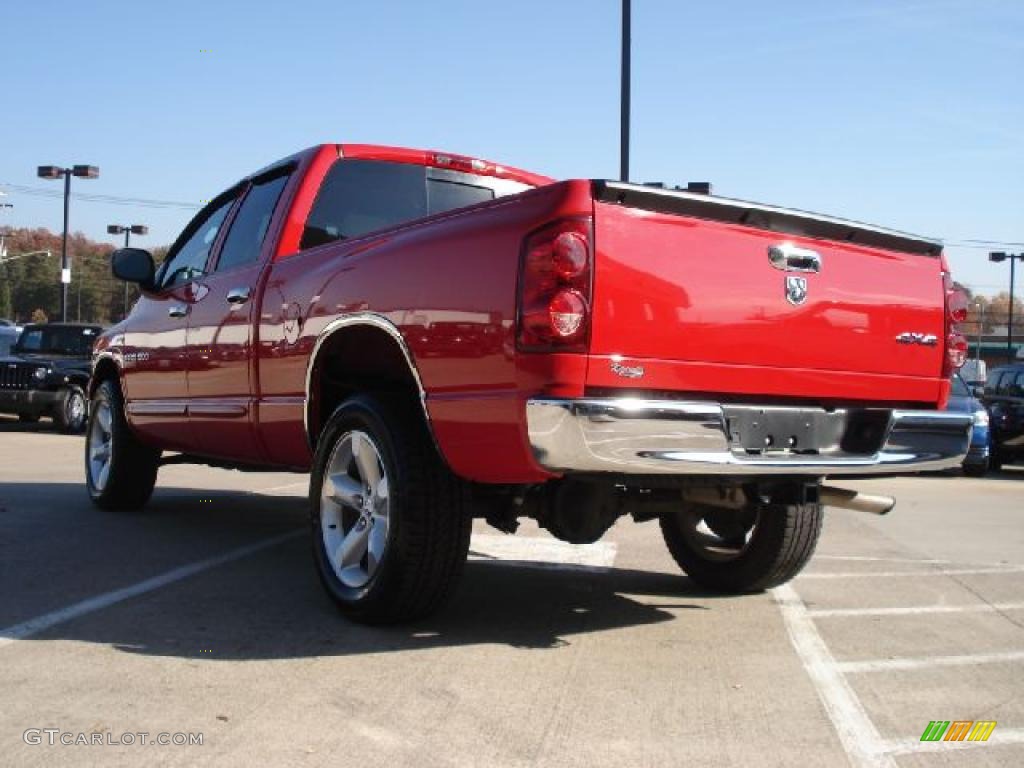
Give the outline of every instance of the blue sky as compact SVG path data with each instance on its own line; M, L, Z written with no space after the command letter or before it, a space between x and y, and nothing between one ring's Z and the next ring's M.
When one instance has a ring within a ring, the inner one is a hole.
M0 182L59 191L59 184L34 178L37 164L91 163L101 167L100 180L74 182L80 193L199 203L250 171L309 144L339 140L438 148L497 160L559 177L615 177L618 172L618 66L619 0L494 0L222 2L183 0L161 3L48 0L9 0L0 11L3 52L3 118L0 122ZM633 181L711 180L719 194L831 213L961 242L972 239L1024 242L1024 3L1019 0L876 0L840 2L634 0ZM138 245L168 244L191 215L185 208L143 208L76 199L72 205L72 229L104 240L106 223L146 223L152 230ZM1005 288L1007 267L987 264L985 248L950 247L948 251L957 277L988 294ZM0 214L0 225L61 227L61 201L0 187L16 207Z

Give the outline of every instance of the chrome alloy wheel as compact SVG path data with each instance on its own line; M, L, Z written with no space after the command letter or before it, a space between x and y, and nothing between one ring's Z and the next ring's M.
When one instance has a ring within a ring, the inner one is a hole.
M76 390L69 395L66 406L66 418L67 422L73 429L80 430L86 419L86 411L87 407L85 398L83 394Z
M378 447L365 432L351 431L342 435L335 445L322 484L320 498L320 518L325 554L335 574L344 586L359 589L368 584L383 561L388 542L390 502L388 477Z
M732 510L724 511L697 507L686 509L679 517L680 531L694 552L709 561L726 562L737 559L748 550L759 521L760 511L756 509Z
M98 492L103 491L108 481L112 459L112 412L109 403L104 400L98 400L95 405L96 411L92 420L87 439L87 450L89 478L94 489Z

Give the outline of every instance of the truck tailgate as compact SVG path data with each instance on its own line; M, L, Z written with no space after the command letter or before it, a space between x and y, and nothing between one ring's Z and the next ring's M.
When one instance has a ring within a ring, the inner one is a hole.
M595 181L595 265L589 385L763 394L890 401L939 401L944 348L945 317L940 244L843 220L729 200Z

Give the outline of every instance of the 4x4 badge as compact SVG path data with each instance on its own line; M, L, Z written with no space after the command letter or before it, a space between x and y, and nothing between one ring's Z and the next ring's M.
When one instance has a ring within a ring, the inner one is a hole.
M785 280L786 300L793 305L801 305L806 301L808 290L807 278L786 275Z

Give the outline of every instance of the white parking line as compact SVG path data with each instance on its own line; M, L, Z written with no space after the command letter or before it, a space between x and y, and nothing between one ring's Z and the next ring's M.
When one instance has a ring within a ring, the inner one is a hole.
M1024 660L1024 651L1008 651L992 653L938 656L926 657L908 657L872 660L837 662L838 668L845 673L855 673L885 671L912 670L944 666L962 666L993 663L1008 663Z
M815 554L814 559L819 560L851 561L856 562L895 562L913 564L913 563L928 564L951 564L953 561L942 559L930 559L887 557L851 555L837 555Z
M494 563L504 565L565 570L592 569L607 569L613 565L617 551L616 545L608 541L582 545L575 545L552 539L536 537L519 537L507 535L489 535L481 534L472 536L470 547L469 560L473 562Z
M840 579L849 578L882 578L905 577L922 577L985 574L1011 574L1024 573L1024 566L1005 566L997 567L935 569L913 571L880 571L848 572L815 572L803 573L796 577L802 580Z
M810 617L802 600L789 584L773 588L772 594L779 606L792 644L809 676L851 762L857 768L894 768L895 762L884 750L880 735L844 676Z
M809 609L807 614L814 618L845 617L890 616L982 612L998 612L1018 610L1024 609L1024 601L1014 603L981 603L969 605L933 605L906 607L833 609Z
M309 486L308 480L304 482L296 482L260 489L253 492L257 494L276 495L294 495L292 494L279 494L278 491L295 490L301 489L308 490Z
M12 645L18 641L39 633L54 626L105 608L115 604L185 579L202 572L264 550L281 543L308 534L307 529L299 530L276 536L232 550L220 555L180 567L127 587L102 594L0 630L0 648Z

